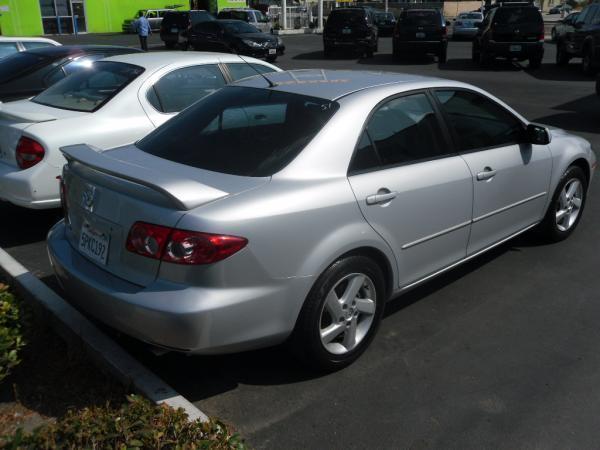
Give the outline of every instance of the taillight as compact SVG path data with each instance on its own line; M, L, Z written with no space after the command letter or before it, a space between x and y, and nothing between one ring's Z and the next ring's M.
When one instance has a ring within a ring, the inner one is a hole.
M68 200L67 193L68 195L67 187L64 180L65 179L61 176L56 177L59 181L59 185L61 206L63 211L65 222L69 224L68 204Z
M27 169L39 163L44 158L45 151L42 145L36 141L28 137L22 136L19 141L16 148L16 158L18 166L22 169Z
M232 255L246 246L248 242L246 238L174 229L141 222L137 222L131 227L126 246L128 250L141 255L155 259L159 259L170 263L194 265L215 263Z
M447 36L447 27L444 26L442 30L442 34L444 37Z
M539 32L538 37L538 41L543 42L545 41L545 31L543 26L542 28Z

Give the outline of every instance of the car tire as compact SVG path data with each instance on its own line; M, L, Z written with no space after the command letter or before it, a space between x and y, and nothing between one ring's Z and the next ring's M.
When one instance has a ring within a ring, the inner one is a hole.
M560 42L557 42L556 57L556 64L559 66L565 66L569 63L570 59L569 55L566 51L564 47L564 43Z
M276 55L274 56L267 56L266 59L267 62L272 63L276 61L277 57Z
M438 62L443 64L447 62L447 47L445 46L444 45L440 51L439 50L438 57Z
M552 42L556 42L557 38L556 30L553 28L552 27L551 34L551 40Z
M325 58L329 58L331 57L333 52L331 47L327 46L324 46L324 48L323 53Z
M529 69L534 69L532 70L539 69L541 66L542 62L542 58L538 56L534 57L529 58Z
M479 63L480 61L480 52L478 48L474 42L472 45L472 61L476 63Z
M539 227L546 240L553 242L562 241L571 235L577 226L583 213L585 205L587 193L587 180L582 168L575 166L570 166L561 177L553 196L545 216ZM569 195L572 189L573 195ZM559 214L562 215L559 221Z
M593 54L591 48L587 47L584 50L582 57L582 70L585 75L589 76L594 75L596 71L593 64Z
M364 53L366 59L367 58L373 58L373 53L374 55L373 49L369 48L367 48Z
M387 298L383 271L372 259L361 255L351 255L341 258L326 269L318 278L307 297L300 314L290 342L293 352L300 361L319 371L332 371L340 369L352 363L366 350L376 333L382 317Z
M488 67L491 65L493 58L490 57L485 51L481 50L480 49L479 56L479 65L484 68Z
M165 42L165 47L170 50L174 49L175 45L175 43L171 42Z
M600 74L596 76L596 81L595 85L596 95L599 96L600 96Z

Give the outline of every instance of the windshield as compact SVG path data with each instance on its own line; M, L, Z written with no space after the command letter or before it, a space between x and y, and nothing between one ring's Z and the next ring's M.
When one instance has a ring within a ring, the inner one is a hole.
M20 52L4 57L0 62L0 83L7 82L17 77L22 76L39 68L51 63L52 59L45 56L38 55L34 53L24 52Z
M423 26L435 25L437 26L441 25L441 20L439 14L435 11L411 11L403 13L402 20L404 25Z
M253 26L245 22L230 22L225 24L225 29L228 33L233 34L243 34L256 33L260 31Z
M202 99L177 116L170 120L136 144L143 151L174 162L216 172L244 176L261 177L270 176L282 169L294 159L319 131L338 109L339 104L328 100L266 89L231 86L222 89Z
M91 63L89 68L78 72L68 77L47 89L31 100L36 103L58 108L76 111L91 112L98 110L121 90L145 70L140 67L124 63L110 62Z
M358 10L342 10L335 10L331 12L327 20L327 25L352 24L357 23L355 24L363 23L365 19L365 15L364 11Z
M540 13L536 8L530 7L507 7L507 8L499 8L494 17L494 22L504 25L511 25L525 23L537 23L542 24L542 17Z

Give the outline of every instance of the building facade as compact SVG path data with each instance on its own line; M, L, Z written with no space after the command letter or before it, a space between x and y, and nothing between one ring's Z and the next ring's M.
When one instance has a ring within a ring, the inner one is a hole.
M70 34L76 32L103 33L122 31L124 22L133 18L139 10L149 9L169 8L178 6L178 10L186 10L191 6L197 9L221 9L225 7L236 7L245 6L247 0L111 0L0 0L0 34L7 36L30 36L60 34Z

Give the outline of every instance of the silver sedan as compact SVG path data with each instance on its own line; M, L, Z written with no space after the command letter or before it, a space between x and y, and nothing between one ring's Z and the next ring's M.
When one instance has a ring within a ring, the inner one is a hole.
M213 93L134 144L99 154L84 144L62 148L68 162L64 169L62 191L66 217L48 233L49 254L58 279L76 305L107 324L153 345L182 352L209 354L241 351L289 341L296 353L312 364L330 371L351 363L368 347L379 325L386 301L536 226L553 242L567 238L580 221L597 160L587 140L529 122L502 101L473 86L453 81L398 74L344 71L300 70L255 76Z
M480 12L472 12L468 13L462 13L458 15L453 24L453 39L463 38L467 38L472 39L477 33L479 29L479 25L483 22L483 14Z

